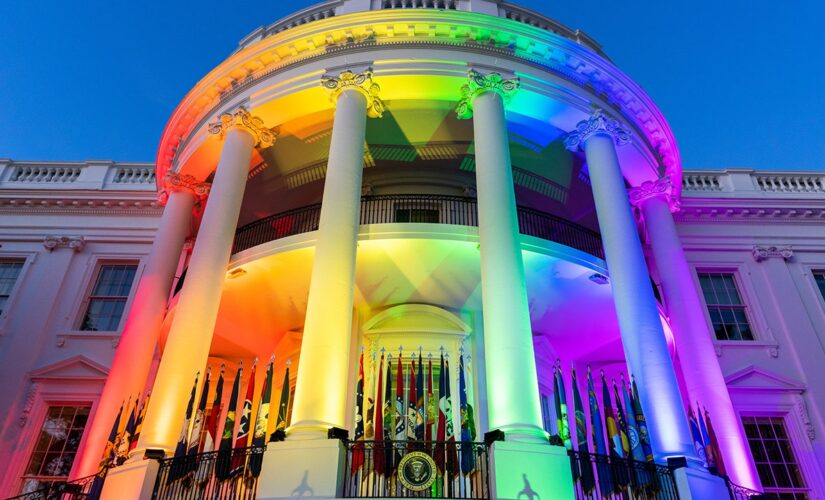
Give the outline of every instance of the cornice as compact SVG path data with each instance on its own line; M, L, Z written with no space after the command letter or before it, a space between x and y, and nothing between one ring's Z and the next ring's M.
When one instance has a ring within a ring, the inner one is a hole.
M678 223L709 224L816 224L825 226L825 200L817 200L813 202L805 199L781 200L730 198L721 199L682 197L681 202L681 210L673 216Z
M10 196L0 193L0 213L15 214L56 214L113 215L160 215L164 209L156 201L154 192L146 192L144 196L128 198L98 197L44 196L40 195L22 196L16 192L14 196Z
M222 105L251 85L289 67L342 52L395 47L400 43L415 45L425 44L493 54L509 59L521 61L557 75L580 87L594 99L603 99L615 110L614 114L628 121L671 176L679 178L681 169L677 148L670 128L653 102L641 88L609 61L588 49L562 36L516 21L476 13L419 9L388 9L337 16L296 27L268 37L231 56L199 82L183 100L167 123L158 152L157 161L158 176L162 176L171 165L176 153L188 142L192 133L202 127ZM423 23L427 24L428 30L418 29Z

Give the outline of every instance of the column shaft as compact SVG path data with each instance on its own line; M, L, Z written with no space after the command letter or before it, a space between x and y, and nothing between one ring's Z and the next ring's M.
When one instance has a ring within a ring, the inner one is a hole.
M144 388L157 343L176 269L189 228L192 212L196 198L193 192L178 190L170 193L150 252L144 268L105 384L96 408L92 425L88 428L84 446L76 472L78 478L96 473L107 440L118 411L124 400L140 393Z
M510 434L543 437L538 381L526 289L509 149L509 142L502 97L497 92L484 92L473 100L474 116L473 120L476 157L476 175L479 229L487 396L490 429L501 429Z
M192 254L186 280L182 289L161 361L138 445L139 451L149 448L174 449L184 417L185 407L196 373L205 369L229 259L255 141L255 137L243 128L235 127L228 130L209 197Z
M367 108L367 98L356 89L344 89L338 97L335 114L316 245L300 354L290 434L301 433L313 437L325 437L328 427L346 428L346 395L349 361L357 240L360 216L360 201Z
M591 178L593 194L606 257L623 346L629 369L637 379L641 403L647 419L655 456L659 460L672 456L696 457L688 427L686 413L679 390L675 372L664 334L636 226L612 138L608 133L596 132L584 141L584 148Z
M649 237L674 333L675 342L691 404L698 402L705 406L710 413L719 442L724 461L730 468L729 473L736 484L755 489L759 488L759 481L742 427L733 407L723 375L717 359L702 305L685 256L668 203L664 196L652 196L639 203Z

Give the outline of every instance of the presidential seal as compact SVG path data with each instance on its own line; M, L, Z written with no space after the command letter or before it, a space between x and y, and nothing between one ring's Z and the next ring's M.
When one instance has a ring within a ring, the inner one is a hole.
M399 463L398 468L399 473L398 477L403 486L410 491L422 491L430 488L435 479L435 473L436 465L433 459L427 454L423 452L418 451L411 452L404 456Z

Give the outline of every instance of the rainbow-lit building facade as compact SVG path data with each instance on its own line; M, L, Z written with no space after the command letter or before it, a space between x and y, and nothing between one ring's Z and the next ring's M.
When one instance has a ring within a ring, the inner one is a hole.
M291 399L286 439L266 446L257 498L290 498L302 484L320 498L342 496L348 449L329 429L354 430L359 357L363 356L365 399L375 401L381 355L452 359L453 408L458 407L458 358L462 359L479 442L489 431L503 431L504 441L489 442L489 483L476 495L515 498L529 488L544 498L575 498L568 451L547 441L558 430L553 407L554 365L575 366L587 408L586 370L636 379L656 463L670 465L680 498L728 498L728 483L701 465L688 420L688 409L701 405L710 416L731 484L803 498L825 497L825 390L817 383L825 360L825 176L818 172L683 171L674 135L654 102L585 34L515 5L493 0L331 0L252 32L227 59L197 83L169 118L154 164L0 162L2 316L0 322L3 420L0 455L8 466L0 494L10 496L58 478L73 479L95 474L115 417L125 399L152 391L140 436L126 463L107 472L102 498L151 498L161 456L175 450L195 374L226 367L225 410L235 369L275 354L274 381L279 384L289 363Z

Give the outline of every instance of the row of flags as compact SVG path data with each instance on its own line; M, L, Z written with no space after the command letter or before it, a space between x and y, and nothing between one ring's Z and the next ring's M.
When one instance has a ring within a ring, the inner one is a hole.
M573 466L573 479L580 482L584 494L590 494L595 488L598 479L600 492L618 492L632 483L644 486L651 478L640 477L639 472L633 474L626 469L611 467L608 463L596 462L597 477L594 477L589 453L639 462L653 462L654 459L645 416L643 412L635 379L632 376L629 388L622 373L619 385L614 378L611 382L613 398L603 370L600 372L602 390L600 406L589 365L587 371L587 385L590 420L590 433L587 428L587 419L577 380L575 367L571 368L571 380L573 399L573 419L576 438L576 447L580 457L580 464ZM709 467L715 467L719 474L724 474L724 465L718 452L718 443L707 411L699 412L699 419L694 415L691 407L689 418L697 453ZM554 368L554 403L558 436L568 450L574 449L570 425L563 369L558 360Z
M385 355L383 348L377 367L376 401L371 398L364 399L364 384L363 351L360 356L356 395L354 436L356 443L353 450L351 466L353 474L364 469L365 459L364 440L374 440L370 470L363 471L390 478L395 473L398 463L407 451L424 451L432 456L441 474L470 474L477 468L472 447L476 434L473 406L468 400L463 350L459 357L459 396L460 430L457 443L454 422L449 357L442 352L439 360L437 386L435 385L432 354L427 355L426 370L421 349L406 362L400 352L394 363L392 354ZM392 387L393 365L395 365L395 388Z

